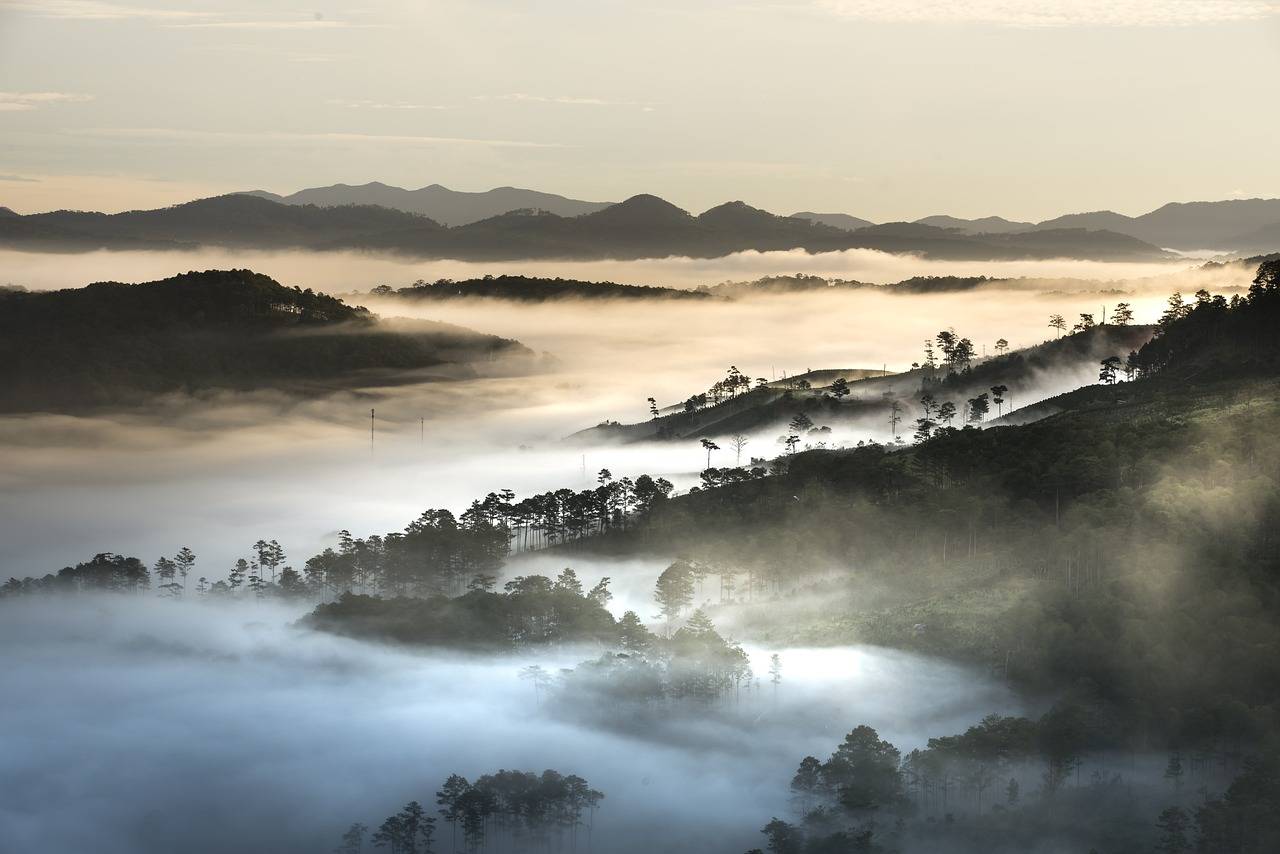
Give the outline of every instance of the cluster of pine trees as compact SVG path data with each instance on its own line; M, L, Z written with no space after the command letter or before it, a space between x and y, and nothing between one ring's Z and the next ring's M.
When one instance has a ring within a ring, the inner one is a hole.
M585 829L588 846L596 812L605 795L579 776L549 769L539 773L504 769L478 777L473 783L458 774L451 774L436 793L439 816L449 825L449 842L437 842L438 819L414 799L372 831L362 823L352 824L343 834L335 854L361 854L367 837L375 848L388 848L391 854L427 854L490 851L577 851L578 836Z

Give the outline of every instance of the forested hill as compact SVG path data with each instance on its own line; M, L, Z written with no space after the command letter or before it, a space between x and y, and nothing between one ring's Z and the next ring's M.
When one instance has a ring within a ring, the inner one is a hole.
M974 397L982 394L992 419L1054 392L1090 383L1098 376L1100 359L1114 356L1123 358L1146 343L1155 331L1151 325L1094 325L1033 346L979 359L972 354L946 359L942 349L947 340L966 342L951 331L940 332L938 340L944 363L931 366L913 365L910 370L892 374L874 370L818 370L770 383L734 372L676 406L662 407L648 420L627 424L608 421L575 433L573 438L599 441L695 440L704 437L719 440L767 429L787 431L789 423L798 418L800 443L825 440L830 428L845 427L882 433L894 408L901 421L900 433L910 436L909 423L919 409L921 395L930 394L933 407L950 403L955 421L964 424ZM1047 401L1033 410L1037 413L1056 411Z
M420 281L409 287L395 289L382 284L369 292L372 297L418 300L444 300L470 298L499 299L526 302L538 302L569 299L650 299L709 300L714 299L708 293L673 288L586 281L570 279L530 277L515 275L502 275L456 281L444 278L432 283Z
M0 411L78 410L96 407L140 404L153 394L173 392L194 393L218 388L241 389L275 388L298 394L315 394L346 385L355 372L400 371L428 368L468 371L467 364L528 352L518 343L442 323L385 326L365 309L307 289L285 287L269 277L246 270L193 272L144 284L96 283L83 288L46 292L0 291L0 356L7 368L0 386Z
M1138 352L1139 378L1089 386L1055 400L1059 413L1030 425L981 429L936 427L902 450L873 445L845 450L815 450L783 458L778 475L708 487L658 506L645 522L601 542L600 547L629 550L648 541L742 576L771 595L764 606L738 605L724 613L742 635L773 645L860 642L969 658L1022 686L1069 698L1080 751L1163 748L1248 751L1280 735L1280 474L1280 456L1272 440L1280 428L1280 340L1260 333L1280 323L1280 264L1261 270L1249 297L1228 302L1202 294L1194 303L1173 299L1154 339Z

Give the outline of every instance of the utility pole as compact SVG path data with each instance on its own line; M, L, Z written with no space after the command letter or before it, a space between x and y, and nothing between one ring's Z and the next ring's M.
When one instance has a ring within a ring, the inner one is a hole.
M370 424L370 434L371 442L370 446L372 455L374 451L375 425L375 410L371 407L370 414L371 421Z

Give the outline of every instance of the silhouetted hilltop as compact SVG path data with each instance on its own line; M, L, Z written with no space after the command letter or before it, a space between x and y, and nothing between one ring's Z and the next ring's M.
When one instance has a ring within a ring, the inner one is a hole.
M856 230L876 224L868 220L842 213L828 213L798 212L791 215L795 218L809 220L821 224L850 231Z
M273 388L296 394L311 394L349 385L356 372L441 369L441 375L468 371L467 363L527 352L515 342L440 323L382 324L365 309L307 289L290 288L248 270L194 272L147 284L97 283L81 288L47 292L0 291L0 358L7 368L0 390L0 411L70 410L140 404L153 394L172 392L195 393L217 388L244 389Z
M555 194L511 187L501 187L481 192L457 191L435 184L413 190L390 186L378 181L360 185L337 184L325 187L309 188L285 196L258 190L244 193L284 204L329 207L356 205L376 205L428 217L446 226L463 225L518 210L538 209L566 217L577 216L606 208L613 203L580 201Z
M944 215L936 215L917 219L916 223L951 229L957 229L970 234L990 234L1007 233L1025 230L1035 227L1033 223L1012 221L998 216L991 216L974 219L965 219Z

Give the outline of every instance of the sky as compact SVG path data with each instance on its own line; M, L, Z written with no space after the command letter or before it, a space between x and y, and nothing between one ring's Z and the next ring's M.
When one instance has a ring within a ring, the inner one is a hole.
M883 222L942 213L1038 220L1066 212L1106 209L1137 215L1169 201L1280 196L1280 159L1273 154L1280 116L1269 108L1280 73L1280 0L542 0L377 0L309 6L271 0L0 0L0 204L23 213L64 207L110 211L167 204L252 187L287 193L308 186L378 180L411 188L436 183L467 191L513 184L601 202L651 192L695 212L734 198L783 214L798 211L846 212Z

